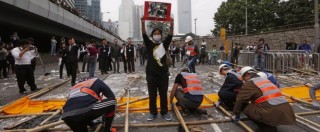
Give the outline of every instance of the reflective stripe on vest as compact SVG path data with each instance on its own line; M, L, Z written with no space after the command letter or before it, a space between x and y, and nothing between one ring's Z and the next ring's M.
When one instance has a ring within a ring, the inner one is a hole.
M184 88L184 93L188 93L188 92L192 95L204 95L203 90L201 84L201 82L196 74L192 73L190 73L182 72L181 75L182 75L184 79L186 79L187 86L188 87Z
M235 72L231 70L228 71L228 73L235 75L241 82L242 80L242 78L240 74Z
M186 50L187 48L187 52L188 50L190 52L190 56L196 56L197 54L197 52L195 52L195 45L191 46L187 46Z
M84 81L75 85L75 86L71 88L71 91L68 98L69 99L83 96L90 95L98 100L101 100L101 97L99 96L92 90L90 88L92 85L96 80L96 77L95 79L91 79L86 81Z
M287 103L285 96L283 96L277 86L276 86L271 82L267 79L261 78L262 77L259 77L251 79L258 88L262 91L263 94L264 95L255 100L255 104L259 104L264 102L267 101L268 101L269 104L273 105L277 105L285 103Z

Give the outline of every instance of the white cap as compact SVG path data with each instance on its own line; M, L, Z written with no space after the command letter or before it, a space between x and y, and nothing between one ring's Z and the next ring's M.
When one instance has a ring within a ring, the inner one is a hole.
M192 37L191 36L187 36L185 40L185 42L188 42L192 40Z
M265 74L267 73L261 72L256 73L261 77L267 79L268 79L267 75Z
M242 77L247 71L254 70L253 68L249 66L244 66L246 67L241 68L240 73Z
M225 67L231 68L226 64L222 64L219 66L218 73L219 71L219 75L221 75L221 70L224 66Z

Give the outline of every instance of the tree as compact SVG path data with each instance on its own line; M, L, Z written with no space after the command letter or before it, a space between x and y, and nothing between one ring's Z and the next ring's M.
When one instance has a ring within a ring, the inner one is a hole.
M282 26L283 25L296 23L303 22L312 21L313 17L312 11L313 7L313 0L291 0L287 1L279 0L247 0L248 24L248 33L260 33L266 31L274 30L274 27ZM246 7L245 0L228 0L222 3L218 9L218 10L214 15L214 20L216 24L214 30L211 30L213 35L219 36L219 31L221 27L227 28L227 33L244 34L245 32L245 9Z

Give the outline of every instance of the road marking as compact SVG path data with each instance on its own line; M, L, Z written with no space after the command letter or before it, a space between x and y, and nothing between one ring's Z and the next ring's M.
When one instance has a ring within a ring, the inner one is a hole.
M222 132L222 131L219 126L215 123L211 123L211 125L214 130L214 132ZM210 120L214 120L211 118L207 119Z

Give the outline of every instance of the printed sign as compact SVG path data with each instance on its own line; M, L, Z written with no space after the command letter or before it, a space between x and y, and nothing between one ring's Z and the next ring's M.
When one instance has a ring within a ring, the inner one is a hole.
M158 21L170 21L171 7L171 3L156 2L150 1L146 1L145 4L144 14L144 18L145 20Z

